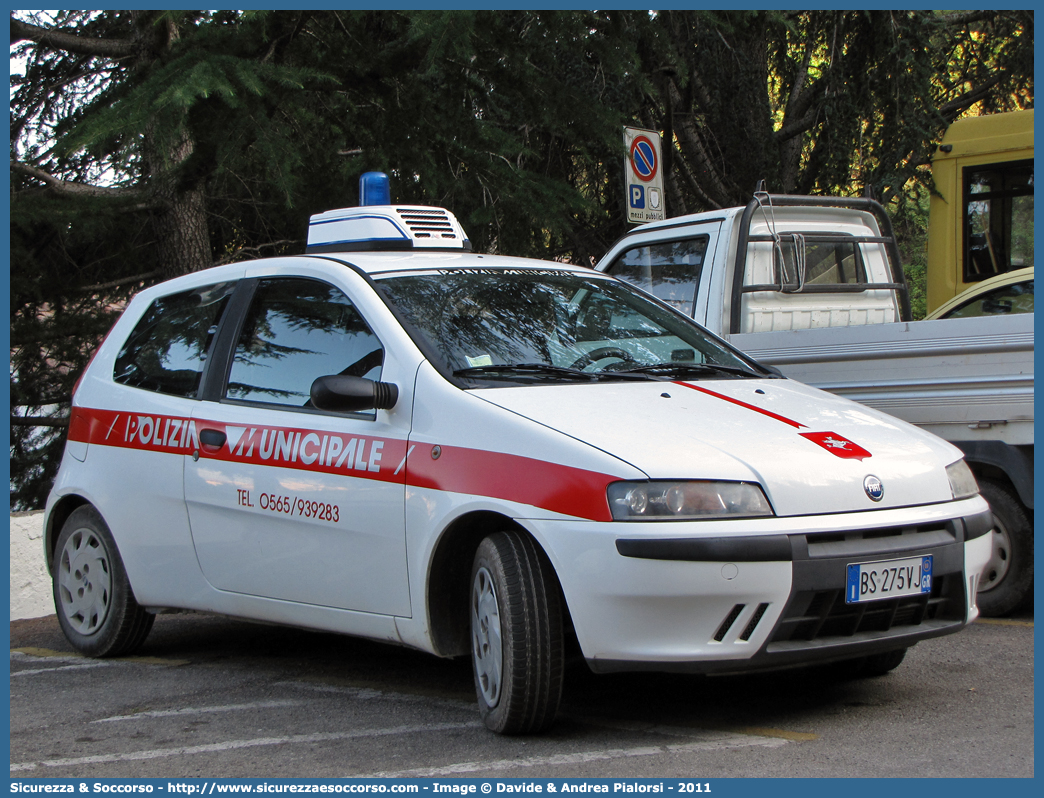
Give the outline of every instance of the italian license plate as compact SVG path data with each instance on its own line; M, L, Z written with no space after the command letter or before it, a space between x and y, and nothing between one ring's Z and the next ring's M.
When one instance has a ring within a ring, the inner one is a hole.
M932 580L932 555L926 555L893 560L848 564L847 571L846 603L851 604L926 593L930 593Z

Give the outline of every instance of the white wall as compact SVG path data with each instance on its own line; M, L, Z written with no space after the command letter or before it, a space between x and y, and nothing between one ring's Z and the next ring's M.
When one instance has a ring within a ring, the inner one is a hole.
M40 617L55 614L51 591L51 581L44 563L42 538L44 511L11 514L10 535L10 620L16 620Z

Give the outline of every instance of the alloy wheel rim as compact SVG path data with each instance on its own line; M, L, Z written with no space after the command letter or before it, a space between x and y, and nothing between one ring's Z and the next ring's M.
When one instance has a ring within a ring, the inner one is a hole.
M1010 567L1010 557L1011 543L1010 536L1005 526L994 513L993 518L993 530L991 534L991 554L990 559L981 573L979 588L980 593L994 589L1003 581Z
M64 616L76 632L85 636L93 634L99 630L104 623L111 605L112 582L109 558L105 545L96 533L88 529L80 529L69 536L61 553L58 564L58 587L59 599Z
M499 607L492 577L487 568L481 566L476 572L472 589L471 608L472 646L477 684L485 702L490 708L495 707L499 701L502 681L502 643Z

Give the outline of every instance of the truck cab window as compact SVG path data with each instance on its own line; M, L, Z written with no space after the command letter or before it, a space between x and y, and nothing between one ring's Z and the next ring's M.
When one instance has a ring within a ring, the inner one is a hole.
M1033 163L1030 159L983 166L965 167L964 172L964 282L976 282L1014 269L1033 266Z
M694 238L635 247L625 252L605 271L653 295L690 317L693 313L696 292L709 240L708 235Z

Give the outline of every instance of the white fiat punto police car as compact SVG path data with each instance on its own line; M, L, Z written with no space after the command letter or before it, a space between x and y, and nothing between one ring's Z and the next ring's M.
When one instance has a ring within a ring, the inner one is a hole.
M976 581L990 554L991 514L957 448L896 419L786 379L751 360L659 301L601 273L566 264L474 254L452 214L426 207L366 206L313 216L307 254L217 267L149 288L136 296L100 346L75 391L65 456L47 507L45 549L60 626L75 648L90 656L124 655L144 642L157 611L186 608L369 637L448 656L471 655L480 711L488 728L505 733L534 732L551 724L560 701L566 638L572 636L593 671L656 670L734 672L840 659L869 674L892 670L916 641L957 631L976 617Z

